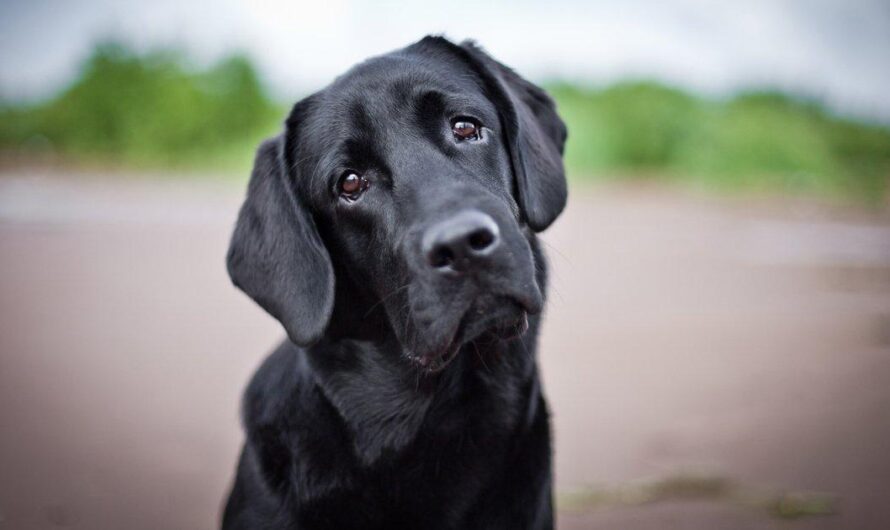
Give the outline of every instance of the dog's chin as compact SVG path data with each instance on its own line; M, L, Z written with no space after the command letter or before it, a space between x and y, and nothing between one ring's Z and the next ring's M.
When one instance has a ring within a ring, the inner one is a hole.
M474 302L466 313L460 318L451 335L451 339L446 347L420 355L409 356L422 372L432 374L441 372L456 358L463 346L475 341L483 345L500 340L508 340L520 337L528 330L528 313L525 308L511 298L498 297L492 300Z

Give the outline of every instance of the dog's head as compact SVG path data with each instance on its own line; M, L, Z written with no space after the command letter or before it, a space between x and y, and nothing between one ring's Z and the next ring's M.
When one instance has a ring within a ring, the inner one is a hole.
M294 105L283 135L263 143L258 152L246 200L239 216L228 254L228 269L234 283L283 324L292 342L307 346L324 335L369 340L386 336L397 340L410 360L430 372L444 366L464 344L488 333L507 338L525 332L527 315L540 312L543 301L533 249L535 234L550 225L566 204L566 185L561 155L567 132L548 95L469 43L455 45L442 38L427 37L414 45L358 65L324 89Z

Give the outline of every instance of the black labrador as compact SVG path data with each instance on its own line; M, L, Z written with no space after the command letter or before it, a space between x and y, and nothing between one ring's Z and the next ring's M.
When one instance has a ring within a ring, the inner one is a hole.
M543 529L553 527L550 429L536 363L536 342L545 289L545 262L535 234L547 228L564 208L567 192L562 160L566 131L549 96L469 42L457 45L439 37L429 37L400 50L366 61L293 107L282 134L261 145L228 253L228 269L234 283L283 324L289 338L263 362L246 391L242 408L246 440L221 525L226 529Z

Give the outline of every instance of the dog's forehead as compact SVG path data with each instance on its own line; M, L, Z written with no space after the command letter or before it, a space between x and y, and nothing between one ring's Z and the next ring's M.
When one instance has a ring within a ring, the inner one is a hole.
M360 63L333 81L330 85L314 96L310 111L302 125L304 148L301 158L307 170L302 181L306 186L311 182L319 184L310 188L313 192L323 189L328 177L345 167L385 167L392 171L412 151L407 144L417 147L428 140L428 127L438 119L468 114L475 116L485 123L496 124L498 112L494 105L486 96L480 80L471 68L460 59L443 53L414 52L409 48Z
M382 112L389 113L402 111L415 105L419 98L431 92L463 98L481 100L484 96L477 77L467 65L448 56L411 53L405 50L370 59L357 65L336 79L325 91L327 109L341 113L345 109L359 104L369 113Z

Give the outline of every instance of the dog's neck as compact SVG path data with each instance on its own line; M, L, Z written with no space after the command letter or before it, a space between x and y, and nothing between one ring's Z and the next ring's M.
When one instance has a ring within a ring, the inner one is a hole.
M530 384L537 386L534 350L537 318L524 338L507 341L501 340L483 345L472 343L464 346L456 359L440 373L424 375L406 361L401 347L394 339L378 343L347 340L326 341L307 352L321 391L336 410L353 437L355 453L363 465L370 466L384 457L395 457L411 445L422 431L439 438L463 432L474 419L490 407L497 407L502 413L491 417L502 418L503 425L486 425L486 431L511 430L527 415L527 407L521 402Z
M535 356L540 315L529 316L529 329L521 338L483 343L466 343L452 363L438 374L424 375L407 360L407 353L393 331L378 297L364 287L364 282L355 281L347 271L338 268L335 261L338 289L330 330L351 330L364 338L360 340L328 335L306 352L321 392L335 409L351 434L356 455L362 464L369 466L388 456L398 457L422 432L438 439L449 436L448 429L457 430L458 437L473 425L467 425L477 418L484 418L485 430L491 433L513 429L518 423L529 422L535 410L539 391ZM534 237L531 243L537 265L537 281L543 291L546 285L546 263ZM492 425L491 418L497 419L502 424Z

